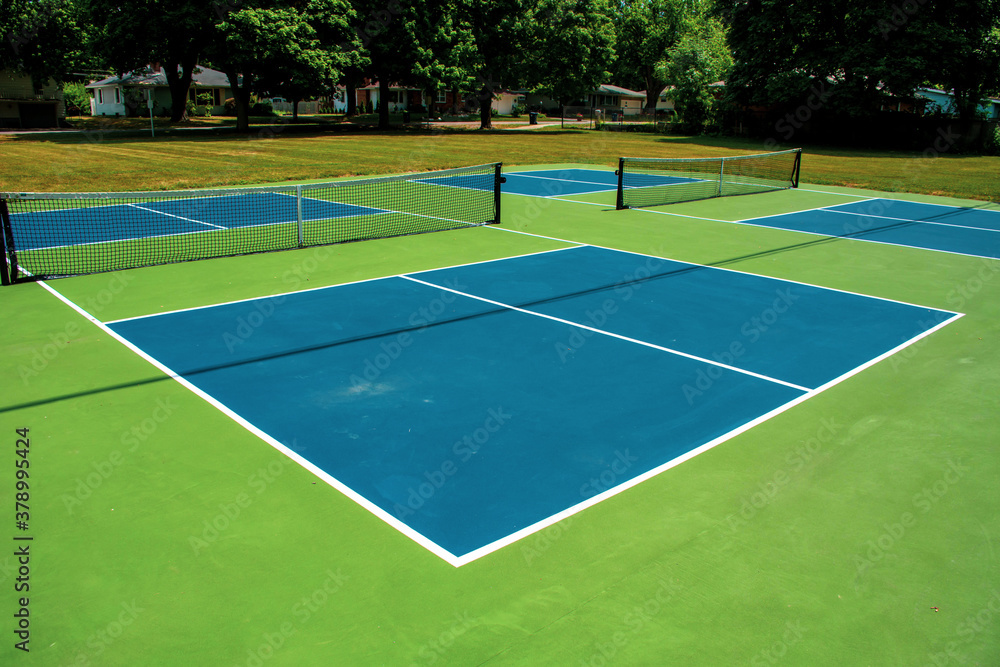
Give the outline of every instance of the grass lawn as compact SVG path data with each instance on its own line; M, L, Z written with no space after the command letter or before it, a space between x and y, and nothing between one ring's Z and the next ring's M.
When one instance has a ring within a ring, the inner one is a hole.
M746 139L668 136L632 133L549 130L503 132L403 130L383 133L371 130L341 133L294 134L284 125L257 128L249 135L198 136L194 133L164 137L121 137L98 128L81 134L0 137L5 168L0 175L0 191L98 191L175 189L324 179L341 176L410 172L498 161L511 165L543 163L583 163L613 167L619 156L670 157L702 157L765 152L762 142ZM1000 157L943 154L933 158L916 153L806 147L801 182L901 192L925 193L994 201L1000 199Z

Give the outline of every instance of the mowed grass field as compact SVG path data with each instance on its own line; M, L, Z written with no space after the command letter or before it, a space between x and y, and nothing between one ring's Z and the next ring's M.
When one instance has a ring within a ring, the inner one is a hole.
M13 545L0 559L2 664L57 665L996 665L1000 654L1000 455L1000 261L717 222L843 203L846 185L885 190L900 198L984 207L996 194L997 159L808 151L803 160L803 189L658 208L675 216L505 194L502 228L474 229L53 280L50 286L101 321L553 249L565 239L761 274L965 313L964 317L880 363L698 457L543 531L460 568L452 567L366 512L143 360L37 283L0 288L0 353L7 380L0 391L0 437L9 454L0 475L1 537L30 536L30 654L17 650L18 564ZM499 159L512 164L567 163L611 166L618 154L677 156L761 152L753 143L588 133L518 134L510 132L139 141L1 141L5 162L0 190L110 190L256 183L418 170ZM16 428L30 428L30 531L14 528ZM956 169L979 163L976 179Z
M725 138L698 138L629 133L547 130L526 130L497 132L453 131L346 132L301 136L290 125L256 128L250 135L199 136L197 132L157 139L128 137L102 131L44 136L0 136L0 150L6 165L0 176L0 191L162 190L324 179L348 175L402 173L499 161L507 164L580 163L613 167L620 156L663 157L709 157L766 152L762 141ZM886 191L945 195L984 200L1000 200L1000 157L950 154L928 146L927 150L909 153L818 148L806 148L803 180L817 184L840 185Z

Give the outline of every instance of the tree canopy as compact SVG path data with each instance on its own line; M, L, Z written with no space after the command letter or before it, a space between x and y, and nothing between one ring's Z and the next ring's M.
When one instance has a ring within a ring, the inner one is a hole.
M0 37L4 43L0 47L0 69L10 69L31 77L39 85L52 78L62 82L74 69L88 66L90 58L85 47L83 22L79 4L71 0L4 0L0 5Z
M949 4L920 0L832 0L822 3L795 0L497 0L130 0L6 0L0 7L0 66L43 79L63 79L78 68L99 66L118 74L162 63L171 89L173 120L183 119L192 76L199 64L225 70L234 90L239 130L248 129L251 94L279 95L293 100L331 92L335 84L379 81L381 100L388 101L391 84L432 93L446 89L479 102L481 127L491 128L491 102L501 91L520 90L543 94L561 105L581 99L605 82L646 92L646 107L651 109L666 86L689 130L704 126L716 99L708 84L725 79L728 100L741 107L773 108L811 101L830 113L861 119L877 114L889 99L915 100L917 87L934 84L954 93L954 111L965 125L976 118L983 98L1000 93L1000 0L957 0ZM389 103L379 104L379 127L389 127Z

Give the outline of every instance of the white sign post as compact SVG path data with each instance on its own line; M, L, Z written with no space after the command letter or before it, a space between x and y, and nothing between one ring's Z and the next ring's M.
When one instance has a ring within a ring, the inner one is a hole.
M155 129L153 115L153 108L154 104L153 99L153 90L148 88L147 93L147 106L149 110L150 119L151 127L151 136L155 139Z

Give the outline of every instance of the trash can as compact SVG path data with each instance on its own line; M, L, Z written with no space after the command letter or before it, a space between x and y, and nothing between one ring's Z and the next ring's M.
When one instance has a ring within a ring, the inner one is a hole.
M531 111L533 112L529 112L529 124L532 125L537 125L538 123L538 112L537 112Z
M403 123L409 123L410 121L410 113L408 110L404 110L403 113Z

